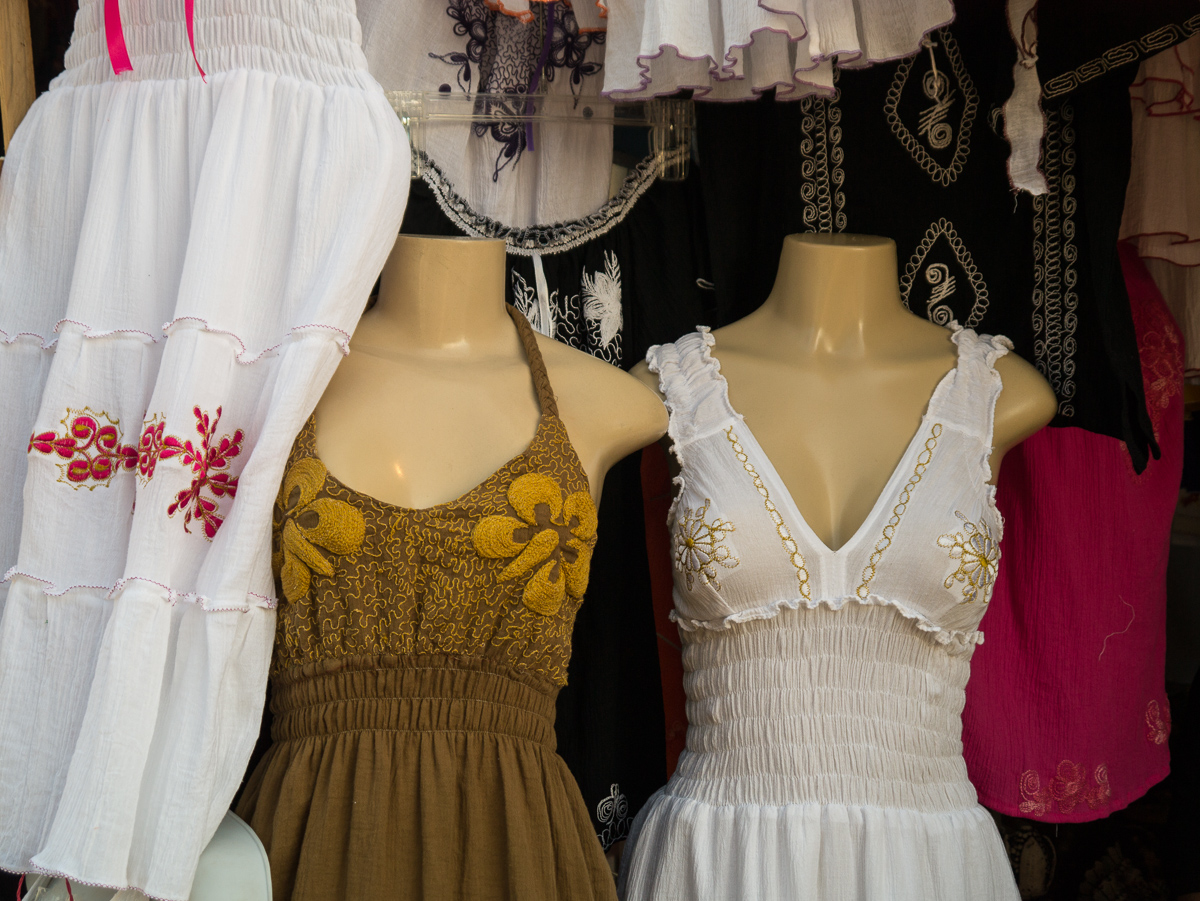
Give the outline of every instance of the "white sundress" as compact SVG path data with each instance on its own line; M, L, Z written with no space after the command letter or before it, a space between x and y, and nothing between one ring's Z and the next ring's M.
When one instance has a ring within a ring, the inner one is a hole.
M681 464L680 493L672 508L675 620L681 629L689 725L686 748L669 783L648 801L634 822L620 878L626 901L725 901L731 899L850 901L1017 901L1017 888L998 830L977 799L962 757L961 716L970 663L997 570L1002 523L988 482L994 405L1001 387L993 362L1011 347L1008 341L957 328L958 365L939 382L913 439L867 518L846 545L832 552L811 530L747 425L731 406L707 328L651 350L646 357L659 378L671 415L669 432Z

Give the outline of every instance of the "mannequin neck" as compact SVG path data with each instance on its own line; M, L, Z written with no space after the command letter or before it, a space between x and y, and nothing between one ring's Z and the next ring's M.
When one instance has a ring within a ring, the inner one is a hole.
M775 285L762 309L791 328L809 352L841 355L862 353L888 339L898 326L906 331L913 317L903 306L899 294L895 243L888 238L840 234L794 234L785 238Z
M505 307L505 245L503 241L462 238L400 235L383 269L378 297L355 334L356 343L364 349L384 347L409 350L468 351L495 343L499 339L506 342L512 341L512 323Z

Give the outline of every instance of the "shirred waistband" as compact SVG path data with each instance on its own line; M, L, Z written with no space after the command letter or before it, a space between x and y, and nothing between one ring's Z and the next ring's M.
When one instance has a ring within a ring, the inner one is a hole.
M415 656L359 657L307 665L279 675L273 681L273 740L279 742L356 732L473 733L504 735L531 741L554 751L556 744L554 722L557 688L480 659L425 655Z

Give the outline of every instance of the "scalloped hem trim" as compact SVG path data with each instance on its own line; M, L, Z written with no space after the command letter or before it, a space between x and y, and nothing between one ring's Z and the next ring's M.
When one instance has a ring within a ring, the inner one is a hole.
M926 617L899 602L872 594L864 598L853 595L836 598L812 599L797 598L780 600L766 605L737 612L716 620L700 620L683 617L673 608L668 617L684 631L725 631L740 623L777 618L784 610L815 609L822 606L833 611L841 611L849 602L865 606L891 607L896 610L905 618L916 623L918 629L929 634L937 643L950 646L959 651L984 643L984 633L978 630L972 631L955 630L943 628Z
M206 596L193 592L180 592L160 582L146 577L132 576L124 577L111 586L103 585L76 584L62 587L51 581L19 570L13 565L0 579L0 584L8 583L13 579L19 577L41 584L43 593L49 597L61 597L74 590L103 591L105 600L114 600L129 582L141 582L154 585L166 592L166 599L171 606L181 603L193 603L206 612L248 612L253 609L276 609L278 600L252 592L247 592L248 601L245 605L219 606Z
M0 869L14 875L44 877L51 879L63 879L68 882L96 888L112 890L116 893L132 890L140 893L152 901L174 901L164 896L157 896L149 894L142 888L132 885L121 886L84 880L67 874L63 872L43 868L36 865L31 859L25 870L16 870L0 865ZM26 890L31 888L27 883Z
M251 355L245 343L235 332L211 326L206 318L195 316L181 316L163 324L160 335L156 336L141 329L96 329L87 323L69 318L60 319L55 325L50 339L38 333L30 332L9 333L0 328L0 345L10 345L23 338L38 341L42 350L52 350L58 342L58 334L64 325L74 325L84 329L82 336L86 338L103 338L118 335L129 335L140 336L155 344L169 336L175 327L183 323L198 323L201 330L214 334L224 335L233 339L240 348L235 361L243 365L249 365L276 351L290 340L298 337L297 333L308 330L321 330L336 333L336 340L344 357L349 354L350 333L339 327L320 323L301 324L290 328L282 340Z
M789 44L795 45L809 37L807 23L792 10L778 10L759 0L758 7L778 15L795 17L800 23L800 32L767 26L752 30L744 40L726 44L720 63L713 54L704 53L694 56L683 53L677 45L668 42L659 45L657 52L637 55L639 85L602 91L600 95L614 99L640 100L668 96L683 90L693 90L695 99L705 100L715 84L745 81L745 76L732 74L732 67L737 62L733 51L751 48L760 33L786 34ZM828 98L834 96L835 86L803 79L801 75L816 69L824 62L833 62L837 68L858 69L915 56L930 34L952 23L955 17L953 11L947 20L921 31L911 50L892 56L868 58L861 48L848 48L810 56L811 65L794 67L792 80L754 87L738 97L713 99L734 101L760 95L774 89L778 98L803 99L814 94ZM673 50L678 59L689 62L708 61L708 81L700 84L668 84L655 87L650 63L663 57L668 50ZM791 88L781 94L779 88Z

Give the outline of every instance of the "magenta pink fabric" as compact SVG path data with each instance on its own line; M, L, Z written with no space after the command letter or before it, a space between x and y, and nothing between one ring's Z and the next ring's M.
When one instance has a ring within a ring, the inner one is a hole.
M1135 320L1148 405L1162 453L1141 475L1135 474L1124 445L1116 439L1072 428L1045 429L1006 455L998 483L998 504L1005 519L1000 572L983 628L987 638L973 659L964 715L964 755L982 804L1006 814L1059 823L1099 819L1129 804L1167 774L1170 715L1164 690L1166 571L1170 526L1181 479L1183 346L1180 332L1136 251L1122 245L1121 258Z

